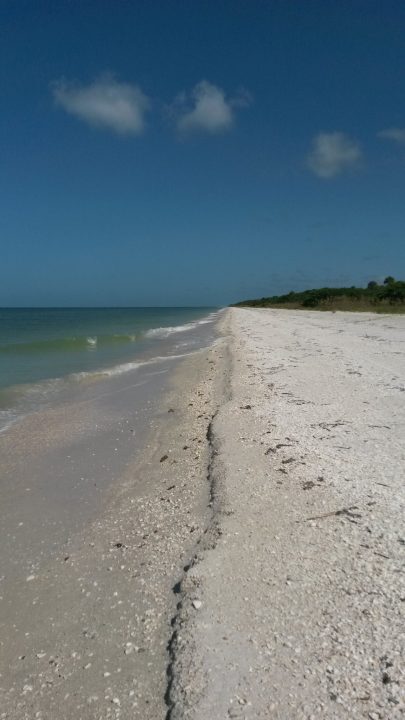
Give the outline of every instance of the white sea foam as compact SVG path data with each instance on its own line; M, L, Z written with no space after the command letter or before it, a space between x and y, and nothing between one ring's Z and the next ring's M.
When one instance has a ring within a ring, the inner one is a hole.
M129 362L125 363L101 370L90 373L87 373L87 375L101 375L105 376L110 377L122 374L136 369L140 367L143 363L137 362Z
M0 411L0 435L4 433L20 418L14 413L9 412L5 411Z
M70 378L74 380L78 380L95 379L103 377L112 377L126 373L137 369L143 366L150 365L164 361L168 361L185 357L194 353L188 352L190 353L185 353L162 356L157 356L145 361L139 362L128 362L111 367L92 371L87 371L76 373L71 375Z
M148 337L165 338L172 334L184 332L192 330L201 325L208 324L212 322L218 314L215 312L202 319L177 326L173 326L153 328L145 332L145 336Z
M165 327L153 328L145 332L145 337L152 337L163 338L167 337L172 334L178 332L184 332L193 329L196 325L191 323L190 324L179 326L169 327Z

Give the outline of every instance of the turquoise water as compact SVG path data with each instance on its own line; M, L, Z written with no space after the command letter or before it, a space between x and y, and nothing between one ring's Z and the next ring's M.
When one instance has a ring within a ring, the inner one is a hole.
M6 409L36 384L44 385L44 381L59 379L108 369L112 372L123 364L134 362L141 356L161 355L163 343L166 349L169 338L180 340L190 335L189 331L194 329L211 317L215 308L119 308L67 309L0 309L0 409ZM177 342L178 347L185 343Z

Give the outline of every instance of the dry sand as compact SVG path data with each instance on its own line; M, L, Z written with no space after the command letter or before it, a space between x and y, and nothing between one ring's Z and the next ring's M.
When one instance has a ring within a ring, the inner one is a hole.
M208 533L181 585L182 594L171 649L170 719L223 720L227 718L269 718L276 720L367 718L371 720L395 720L403 717L404 643L404 543L405 317L367 314L240 309L232 309L228 314L232 369L227 402L223 404L210 427L211 457L210 471L215 511Z

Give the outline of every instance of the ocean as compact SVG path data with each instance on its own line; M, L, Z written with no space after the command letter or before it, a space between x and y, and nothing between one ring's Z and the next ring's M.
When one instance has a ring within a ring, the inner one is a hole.
M21 417L50 402L67 389L87 381L128 372L135 369L139 364L156 361L160 358L182 356L201 346L201 330L208 331L217 317L218 308L30 308L0 309L0 433Z

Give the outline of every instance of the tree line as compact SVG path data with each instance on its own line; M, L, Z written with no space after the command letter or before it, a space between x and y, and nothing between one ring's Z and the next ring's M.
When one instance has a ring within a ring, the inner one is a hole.
M325 287L297 292L292 291L286 294L241 301L233 304L233 306L309 308L326 309L364 309L384 309L388 311L405 311L405 282L396 280L391 276L387 276L381 284L373 280L369 281L365 288L355 286L336 288Z

